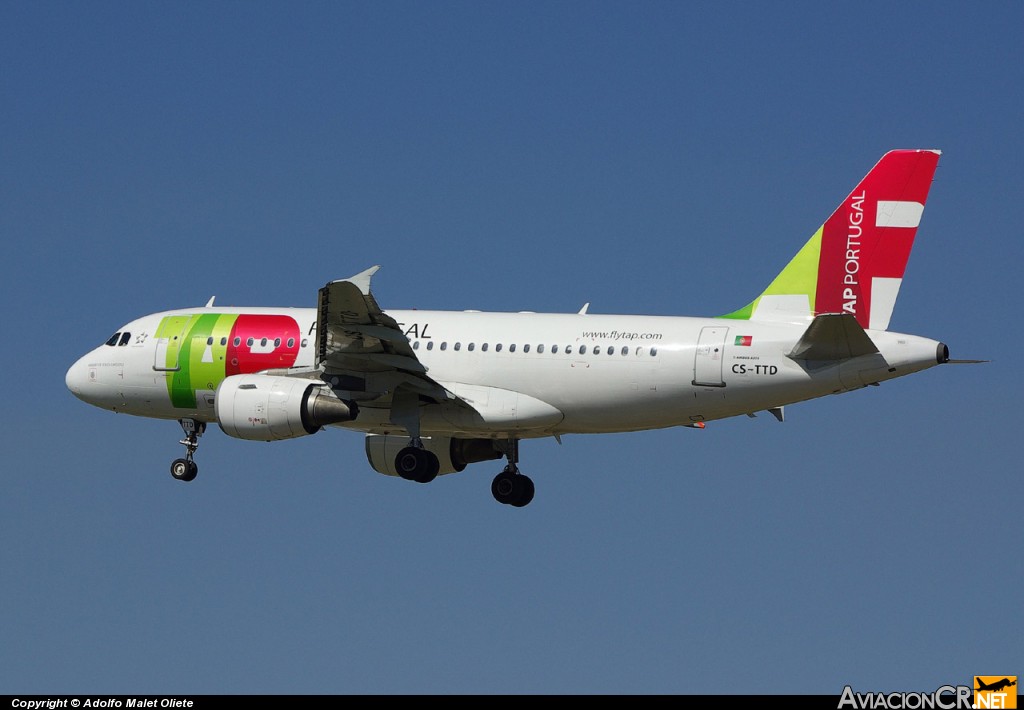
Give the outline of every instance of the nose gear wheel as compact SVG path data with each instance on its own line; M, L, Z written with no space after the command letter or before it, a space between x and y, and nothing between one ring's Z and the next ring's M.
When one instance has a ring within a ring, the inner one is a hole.
M188 482L195 479L199 470L193 458L198 446L198 440L206 430L206 423L192 419L180 419L179 423L186 437L179 442L186 447L186 457L173 460L170 469L170 473L175 479Z

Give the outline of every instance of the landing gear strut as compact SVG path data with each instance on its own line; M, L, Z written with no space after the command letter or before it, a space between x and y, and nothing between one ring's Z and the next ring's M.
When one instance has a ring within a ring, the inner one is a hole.
M185 438L178 442L186 447L186 456L173 461L170 468L171 475L176 479L187 482L195 479L198 471L198 467L193 458L198 446L198 438L205 432L206 423L191 419L180 419L179 423L185 434Z
M409 446L402 449L397 455L395 461L395 469L403 479L415 481L421 483L428 483L434 480L438 474L440 466L437 456L430 451L423 447L422 441L417 437L412 439Z
M492 494L499 503L520 507L526 506L533 500L535 489L532 479L519 471L518 465L518 439L509 439L505 452L508 463L502 472L497 475L492 482L491 489Z

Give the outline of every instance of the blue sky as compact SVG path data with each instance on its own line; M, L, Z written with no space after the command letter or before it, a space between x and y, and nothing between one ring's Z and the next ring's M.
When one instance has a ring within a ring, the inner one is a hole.
M1024 5L1017 3L694 3L530 2L78 3L0 3L0 269L7 308L4 492L0 499L0 693L839 693L847 683L859 691L929 690L979 674L1022 674L1021 550L1020 385L1012 374L1023 341L1019 321L1024 145ZM205 303L313 306L320 285L381 263L373 288L384 308L576 311L706 316L729 312L756 296L883 153L892 148L940 148L943 153L891 328L948 342L953 356L990 358L988 365L938 368L876 388L790 407L784 425L765 415L688 429L525 443L521 463L537 484L536 501L521 511L496 504L488 494L494 463L418 487L371 471L359 435L338 430L276 444L242 443L211 429L199 449L200 476L191 486L172 481L166 466L180 454L178 426L88 408L63 388L66 367L124 323L148 312Z

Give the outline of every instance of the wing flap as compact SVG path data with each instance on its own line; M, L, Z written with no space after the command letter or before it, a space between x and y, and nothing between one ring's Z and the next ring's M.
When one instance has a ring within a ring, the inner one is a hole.
M332 358L332 363L338 369L349 371L365 371L369 372L395 369L420 374L426 374L426 368L418 359L384 352L366 353L352 353L338 352Z

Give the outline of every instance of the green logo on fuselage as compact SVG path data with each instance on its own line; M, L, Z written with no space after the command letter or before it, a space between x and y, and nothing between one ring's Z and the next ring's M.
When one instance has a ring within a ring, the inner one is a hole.
M155 334L160 343L166 343L162 366L166 371L168 392L172 405L177 408L195 409L197 402L197 390L213 393L225 376L227 352L232 329L239 316L235 314L204 314L185 316L171 316L163 318ZM157 357L161 355L158 348Z

